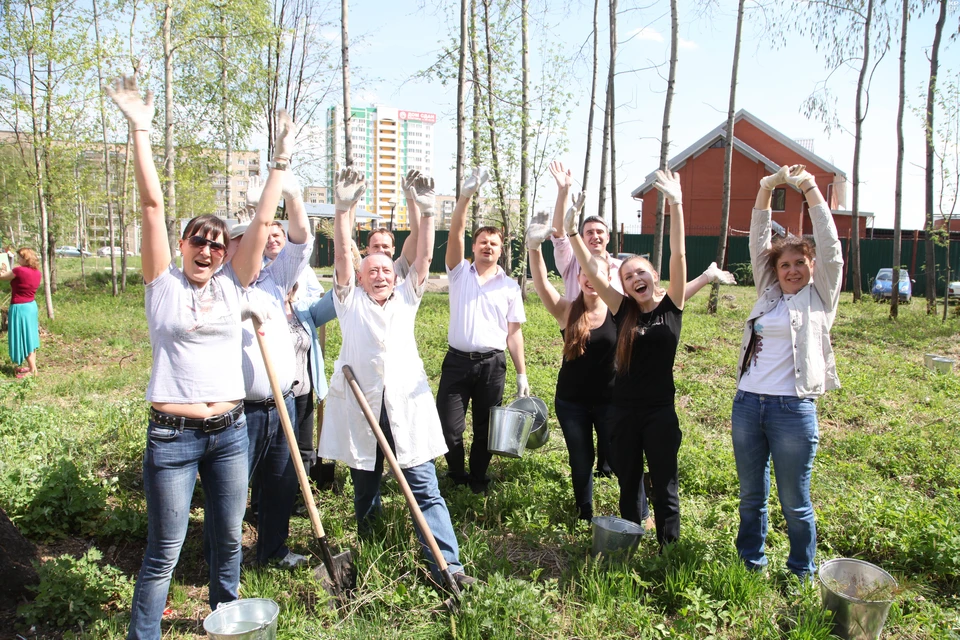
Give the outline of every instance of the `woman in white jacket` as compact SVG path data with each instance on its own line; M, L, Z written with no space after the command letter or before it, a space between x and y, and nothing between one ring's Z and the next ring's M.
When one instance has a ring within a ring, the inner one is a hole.
M740 525L736 543L739 556L749 568L760 571L767 563L764 550L768 524L767 509L770 485L770 461L772 457L777 479L778 495L787 526L790 551L786 564L789 571L805 579L815 572L816 526L809 488L819 436L815 400L826 391L840 387L829 335L838 306L843 264L841 246L832 215L812 175L799 164L762 179L751 221L750 255L758 299L745 325L738 369L738 386L732 410L732 438L740 486ZM771 198L773 189L785 182L802 192L809 207L814 242L793 235L771 242Z

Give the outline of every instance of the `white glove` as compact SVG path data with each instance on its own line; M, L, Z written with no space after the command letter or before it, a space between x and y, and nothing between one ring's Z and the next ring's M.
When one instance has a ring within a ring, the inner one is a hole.
M528 250L536 251L540 251L540 246L544 240L552 235L555 231L555 227L549 227L545 224L533 223L528 226L526 236L526 246Z
M571 205L567 210L564 217L564 231L567 236L577 235L578 231L577 218L584 205L586 196L586 191L584 190L574 199Z
M418 173L415 186L415 201L422 217L433 217L435 214L435 182L433 178Z
M783 165L776 173L765 177L760 180L760 187L771 191L780 185L786 183L790 168L788 165Z
M720 282L721 284L732 285L736 284L736 280L732 273L719 269L719 268L716 262L712 262L703 273L709 282Z
M282 187L282 195L285 200L289 200L302 199L303 196L302 191L298 177L292 171L285 171L283 176Z
M295 149L296 128L292 120L287 111L283 109L279 109L276 113L275 140L273 160L289 161Z
M416 200L416 191L415 186L416 180L420 175L419 171L412 169L407 172L406 177L401 180L401 187L406 199L412 201Z
M147 91L145 101L140 97L135 76L122 76L115 81L112 87L108 85L105 90L108 95L117 105L126 118L132 131L150 131L155 111L152 91Z
M259 176L252 176L249 180L248 187L246 193L246 206L249 208L256 209L262 196L263 186Z
M569 189L572 185L572 175L570 170L565 168L565 166L560 161L552 161L549 166L550 173L552 174L556 181L559 189Z
M517 397L528 397L532 394L527 380L527 375L518 373L516 377L517 391Z
M357 203L365 191L365 176L352 168L348 168L339 171L336 177L335 191L335 208L339 211L344 211L348 210Z
M241 303L240 313L242 321L252 320L255 328L259 328L263 324L271 317L271 306L260 302L247 300Z
M460 197L471 197L489 180L489 174L486 168L480 167L475 167L472 172L464 181L461 187Z
M812 186L816 186L816 184L814 176L805 170L805 166L801 164L791 167L785 181L792 186L799 188L802 183L809 182Z
M682 203L682 194L679 179L679 174L668 170L666 172L658 170L656 173L656 180L653 186L664 194L669 204L673 205Z

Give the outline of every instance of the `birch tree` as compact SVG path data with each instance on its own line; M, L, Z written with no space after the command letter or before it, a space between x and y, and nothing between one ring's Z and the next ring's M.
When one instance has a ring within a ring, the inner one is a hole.
M893 255L892 261L893 275L893 282L897 287L900 280L901 248L902 232L902 192L904 157L904 139L903 122L905 107L906 85L906 59L908 28L910 17L910 0L901 0L901 32L900 43L898 108L896 125L897 133L897 155L895 185L894 218ZM894 319L898 318L899 295L891 295L890 316Z
M659 168L664 171L668 169L670 140L670 118L675 87L679 40L678 11L677 0L671 0L671 51L661 135L661 144ZM665 200L662 194L658 191L658 199L652 257L651 261L655 270L659 273L661 269L665 214Z
M932 315L936 309L936 266L934 248L934 173L935 169L934 126L934 116L937 88L937 77L939 73L939 55L944 25L948 8L948 0L940 0L938 20L936 24L933 45L929 54L930 64L930 74L927 88L926 107L924 122L925 138L925 207L926 253L925 257L927 313Z

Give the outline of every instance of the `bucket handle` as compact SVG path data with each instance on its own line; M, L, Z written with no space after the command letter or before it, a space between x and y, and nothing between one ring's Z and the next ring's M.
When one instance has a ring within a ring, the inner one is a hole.
M214 611L220 611L239 606L243 603L243 599L239 599L224 603L220 603ZM261 623L256 629L250 629L250 631L261 631L265 630L270 623L269 620Z

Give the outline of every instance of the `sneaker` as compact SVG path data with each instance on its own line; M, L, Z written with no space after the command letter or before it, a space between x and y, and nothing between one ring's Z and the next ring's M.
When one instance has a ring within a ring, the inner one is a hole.
M278 561L278 565L283 568L287 568L292 569L307 564L309 562L307 557L288 550L287 555Z
M468 575L463 572L458 572L453 575L454 580L459 588L462 590L466 588L470 587L476 583L477 579Z

